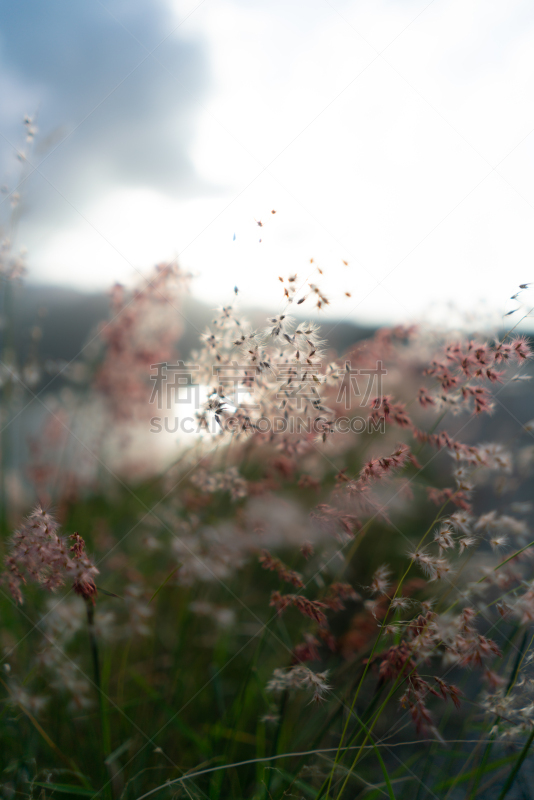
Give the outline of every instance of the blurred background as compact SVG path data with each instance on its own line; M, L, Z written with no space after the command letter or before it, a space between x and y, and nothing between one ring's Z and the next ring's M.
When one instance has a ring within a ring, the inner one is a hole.
M280 0L93 0L79 4L65 0L0 0L0 173L3 177L2 204L8 235L28 251L24 317L45 300L54 325L64 318L62 357L73 358L91 325L106 314L105 292L116 280L131 285L156 262L176 258L182 268L194 274L190 315L209 316L211 308L230 300L237 285L243 306L275 310L280 304L280 273L314 281L316 265L324 271L331 303L324 314L364 328L415 320L456 325L458 318L497 323L519 303L509 298L532 276L532 223L534 207L533 6L525 0L460 2L456 0L314 0L287 2Z

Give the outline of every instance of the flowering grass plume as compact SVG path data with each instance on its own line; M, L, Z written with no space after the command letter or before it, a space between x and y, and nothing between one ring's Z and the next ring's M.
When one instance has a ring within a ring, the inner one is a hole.
M94 604L97 592L94 578L99 571L85 553L85 543L81 536L76 533L67 538L59 533L59 525L52 514L38 505L13 535L5 562L6 570L2 576L3 581L8 584L11 594L18 603L24 602L20 586L30 581L37 584L49 591L54 591L65 584L70 584L74 592Z

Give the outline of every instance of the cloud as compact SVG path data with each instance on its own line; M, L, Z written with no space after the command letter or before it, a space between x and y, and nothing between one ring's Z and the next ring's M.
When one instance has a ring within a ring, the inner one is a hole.
M194 135L196 114L206 95L209 81L203 45L176 29L176 19L170 15L168 6L158 0L113 0L81 2L70 0L0 0L0 87L3 97L0 127L5 137L0 145L0 163L13 178L14 146L21 146L23 114L36 115L39 132L35 150L28 152L28 159L39 168L29 183L27 216L30 228L50 223L72 222L77 214L72 208L83 210L110 189L125 186L146 187L176 196L189 196L207 191L207 184L197 176L189 152Z

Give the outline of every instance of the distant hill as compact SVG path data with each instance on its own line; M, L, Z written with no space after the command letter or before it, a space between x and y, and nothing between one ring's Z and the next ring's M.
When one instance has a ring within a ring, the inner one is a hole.
M42 359L64 359L68 361L76 357L95 332L99 323L106 320L109 314L109 300L105 293L86 293L62 287L45 285L27 284L15 287L13 300L14 342L17 351L24 358L29 350L31 339L31 330L37 325L42 329L42 337L39 343L39 354ZM179 343L180 355L186 358L199 341L199 335L215 316L215 310L191 297L186 297L183 305L184 329ZM328 336L329 343L338 353L342 353L353 343L372 334L373 329L346 322L326 321L316 318L319 323L323 322L324 330L333 329L332 334ZM266 311L257 309L243 309L243 314L258 328L267 327Z

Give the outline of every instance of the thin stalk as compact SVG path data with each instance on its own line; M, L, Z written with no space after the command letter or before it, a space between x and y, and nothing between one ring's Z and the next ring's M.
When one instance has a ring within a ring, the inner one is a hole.
M417 666L413 667L408 674L404 675L405 670L409 662L407 659L396 677L392 687L374 717L370 722L370 726L368 729L355 714L358 723L359 721L366 733L364 740L358 750L337 797L340 799L347 783L356 765L360 758L368 740L369 740L378 721L387 704L400 685L402 681L409 679L413 672L417 671Z
M163 582L156 590L150 598L148 602L150 604L158 594L164 587L168 582L181 567L182 565L180 562L171 572L165 579Z
M516 682L523 661L532 643L534 636L531 639L527 648L526 646L528 634L525 630L515 661L508 684L506 692L506 696L509 694ZM474 800L483 774L484 774L486 764L490 756L496 734L492 734L490 742L486 745L478 771L474 779L473 787L469 795L468 800ZM499 723L500 717L497 717L495 725Z
M343 730L338 749L330 775L329 782L326 794L326 800L328 800L330 790L334 772L336 767L346 734L349 722L352 715L365 678L385 628L393 601L397 597L408 574L415 560L411 559L409 564L398 584L393 597L390 602L371 652L366 664L351 705L349 714ZM419 550L427 537L441 516L442 512L449 501L448 499L441 507L431 524L425 532L417 545L416 550Z
M510 773L498 798L498 800L504 800L509 791L512 787L523 762L525 759L531 746L534 741L534 728L533 728L515 764Z
M289 693L287 689L285 689L280 700L279 719L276 732L273 743L271 756L274 757L277 755L278 746L281 734L283 723L283 719L287 703ZM268 774L266 786L267 794L269 795L273 771L271 767Z
M102 687L98 643L95 631L94 622L94 613L95 609L93 603L88 599L86 604L89 638L91 652L93 665L94 681L98 695L100 718L102 742L102 749L103 761L105 762L111 751L110 732L104 693ZM107 780L105 786L106 795L110 798L112 797L111 786Z

